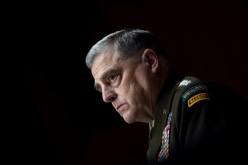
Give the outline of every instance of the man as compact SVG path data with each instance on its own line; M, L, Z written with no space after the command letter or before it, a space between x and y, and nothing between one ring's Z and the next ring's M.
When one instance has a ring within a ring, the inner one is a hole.
M89 51L85 60L88 68L90 69L95 82L94 86L96 90L102 93L103 100L108 103L111 103L116 110L123 118L128 123L141 122L148 123L150 128L149 141L149 147L147 153L147 160L148 164L170 164L189 163L193 164L208 163L220 163L234 161L240 162L245 160L243 149L246 139L245 134L245 122L243 113L247 107L247 101L243 98L225 87L211 82L205 82L191 76L185 76L177 72L173 67L169 59L156 38L151 32L139 29L124 29L108 35L96 43Z

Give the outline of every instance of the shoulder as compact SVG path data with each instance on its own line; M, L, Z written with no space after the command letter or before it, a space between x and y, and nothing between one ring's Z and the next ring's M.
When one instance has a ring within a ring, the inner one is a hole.
M195 77L191 76L186 76L179 82L178 83L177 87L176 92L183 104L187 104L187 107L191 107L192 106L196 103L200 101L206 100L210 100L209 93L209 83L201 80Z
M177 83L177 90L185 90L194 85L200 82L202 82L201 80L195 77L191 76L185 76L182 80Z

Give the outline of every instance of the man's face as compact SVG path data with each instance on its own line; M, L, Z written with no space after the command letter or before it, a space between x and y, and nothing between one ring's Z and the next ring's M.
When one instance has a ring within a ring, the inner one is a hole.
M116 110L123 118L127 123L139 122L143 122L147 123L150 122L153 114L152 111L152 106L154 102L154 98L152 98L151 89L150 89L153 85L150 80L152 76L149 74L152 74L149 67L146 63L141 60L138 62L132 58L125 60L121 60L116 52L108 50L109 51L104 52L95 58L91 70L92 74L95 81L95 86L96 90L102 92L102 97L105 102L111 102L113 106Z

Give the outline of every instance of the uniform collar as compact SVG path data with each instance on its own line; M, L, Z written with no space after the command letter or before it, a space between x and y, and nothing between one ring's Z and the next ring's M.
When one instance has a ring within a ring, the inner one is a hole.
M155 106L155 114L157 113L156 111L160 109L164 109L165 107L165 103L168 99L169 96L170 98L170 93L174 92L176 86L178 86L179 82L185 77L182 74L177 71L173 71L169 76L167 80L165 82L161 90ZM156 121L156 118L155 119Z

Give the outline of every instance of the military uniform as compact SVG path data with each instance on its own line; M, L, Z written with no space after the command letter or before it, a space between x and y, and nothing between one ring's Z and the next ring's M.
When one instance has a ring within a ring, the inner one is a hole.
M247 151L243 151L247 145L246 132L247 129L244 114L247 109L247 100L225 87L212 82L204 82L194 77L188 76L184 77L179 74L173 74L169 78L161 92L155 108L155 117L154 122L150 124L149 141L149 147L147 152L148 162L149 165L160 164L175 164L188 163L192 164L211 163L221 163L233 161L240 162L244 161Z

